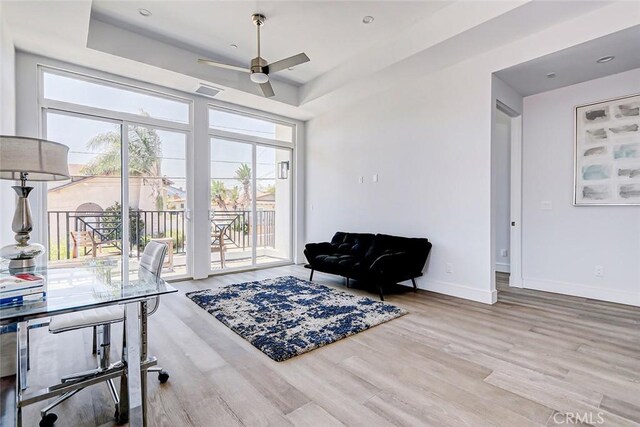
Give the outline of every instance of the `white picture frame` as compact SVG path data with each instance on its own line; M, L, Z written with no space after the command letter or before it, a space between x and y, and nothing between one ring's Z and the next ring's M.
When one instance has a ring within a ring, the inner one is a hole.
M640 205L640 93L627 96L576 106L574 113L574 196L573 205L578 206L592 206L615 205L619 206Z

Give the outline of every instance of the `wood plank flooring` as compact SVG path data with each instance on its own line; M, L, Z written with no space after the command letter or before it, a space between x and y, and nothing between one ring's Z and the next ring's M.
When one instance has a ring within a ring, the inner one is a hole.
M423 291L390 295L386 300L410 311L408 315L317 350L280 363L271 360L184 296L186 291L286 275L308 278L308 271L298 265L222 276L205 280L176 283L181 293L163 298L159 311L150 318L150 349L172 376L167 384L160 385L152 374L149 383L149 426L491 426L531 426L567 424L566 414L580 415L579 422L615 426L640 425L640 308L540 292L507 288L505 276L499 275L499 302L492 306ZM90 355L90 331L51 335L41 328L32 334L32 368L29 379L31 386L42 386L67 373L94 367L96 362ZM113 409L106 385L96 385L79 393L54 411L60 417L57 426L112 426ZM25 408L26 426L36 426L39 420L39 404ZM316 273L315 281L345 289L341 278ZM112 356L116 359L121 347L116 343ZM117 338L122 332L118 326L112 335Z

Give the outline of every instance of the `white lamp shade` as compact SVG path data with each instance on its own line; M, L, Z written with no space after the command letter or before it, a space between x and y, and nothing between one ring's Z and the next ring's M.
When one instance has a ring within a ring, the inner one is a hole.
M67 160L69 147L59 143L36 138L9 136L0 135L0 179L15 180L20 180L20 173L28 173L27 180L32 181L59 181L69 179L69 173Z

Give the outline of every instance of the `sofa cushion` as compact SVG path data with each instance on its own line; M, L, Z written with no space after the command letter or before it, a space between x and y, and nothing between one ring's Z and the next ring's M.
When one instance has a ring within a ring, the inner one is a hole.
M314 258L314 266L318 269L339 274L348 273L355 263L357 263L357 259L351 255L339 253L331 253L333 254L319 255Z
M342 232L336 232L333 237L331 241L331 244L334 245L339 245L343 243L347 234L348 233Z
M371 245L375 239L375 235L368 233L348 233L345 238L344 243L349 245L350 247L349 253L358 258L363 259L368 249Z

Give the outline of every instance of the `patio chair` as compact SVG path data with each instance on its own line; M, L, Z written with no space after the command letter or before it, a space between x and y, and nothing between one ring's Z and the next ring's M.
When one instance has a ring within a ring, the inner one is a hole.
M220 258L221 268L224 269L226 261L225 254L226 250L225 239L225 228L218 228L216 224L212 224L211 242L211 252L220 252Z
M73 246L72 249L72 258L78 258L79 254L79 249L84 247L86 255L86 249L89 248L91 249L91 256L96 258L99 246L96 242L91 232L85 231L71 231L70 233Z

